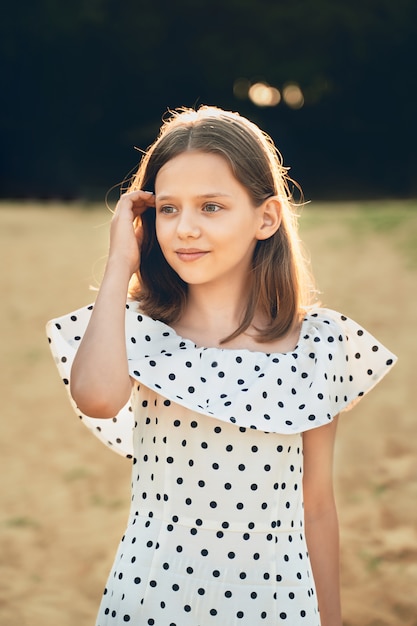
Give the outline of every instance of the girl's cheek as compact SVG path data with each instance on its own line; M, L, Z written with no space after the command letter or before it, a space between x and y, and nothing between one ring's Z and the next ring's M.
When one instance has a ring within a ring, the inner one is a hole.
M168 242L172 239L172 233L168 227L167 229L167 224L156 218L155 227L155 231L156 237L158 241L161 246Z

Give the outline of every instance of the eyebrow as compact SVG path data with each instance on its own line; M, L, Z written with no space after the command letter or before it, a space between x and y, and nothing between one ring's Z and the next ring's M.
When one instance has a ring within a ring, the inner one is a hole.
M198 199L206 199L224 197L228 197L228 198L232 197L231 194L223 193L225 192L210 192L203 194L199 194L195 197ZM174 196L167 194L161 194L156 196L157 201L162 201L172 199Z

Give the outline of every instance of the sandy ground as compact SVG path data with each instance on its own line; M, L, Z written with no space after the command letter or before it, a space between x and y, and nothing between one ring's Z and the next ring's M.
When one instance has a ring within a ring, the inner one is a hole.
M47 319L70 311L94 299L89 287L101 273L107 248L108 212L104 209L29 204L0 206L1 304L0 392L2 397L0 451L2 484L0 511L0 626L92 626L108 571L125 524L129 502L129 462L106 449L83 427L71 410L48 349L43 327ZM406 218L387 223L375 207L370 221L356 205L307 208L302 232L313 259L313 264L325 305L344 312L365 326L401 358L391 374L368 396L340 421L336 455L336 488L340 514L344 626L417 626L417 471L416 466L417 426L414 395L417 384L415 359L417 306L416 283L417 210L408 210Z

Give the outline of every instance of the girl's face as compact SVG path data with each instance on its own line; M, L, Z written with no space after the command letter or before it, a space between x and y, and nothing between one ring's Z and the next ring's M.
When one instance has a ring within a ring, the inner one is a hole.
M244 285L249 273L254 250L262 223L262 208L255 208L245 187L236 179L228 162L220 155L198 151L189 151L181 154L168 161L158 172L155 183L156 211L156 235L165 258L174 271L189 285L224 284L239 281Z

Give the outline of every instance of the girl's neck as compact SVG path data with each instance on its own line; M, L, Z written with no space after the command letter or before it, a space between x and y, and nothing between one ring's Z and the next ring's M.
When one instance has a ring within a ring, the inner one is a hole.
M220 338L231 334L239 325L241 321L246 307L246 303L242 298L234 297L231 292L233 288L223 291L205 290L197 288L189 289L187 305L179 322L180 327L188 328L192 331L200 330L212 335L220 334Z
M284 337L265 343L259 343L256 339L258 329L268 322L256 315L251 326L242 334L227 343L222 343L223 339L233 334L240 324L245 311L246 301L244 295L233 297L233 285L224 290L212 290L203 288L199 286L192 286L189 290L187 305L180 319L172 325L174 329L179 335L192 341L197 345L203 347L217 347L235 349L247 349L252 351L271 352L283 352L292 351L298 342L300 328L298 324ZM247 292L247 288L242 291Z

